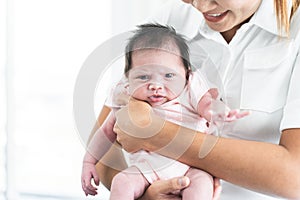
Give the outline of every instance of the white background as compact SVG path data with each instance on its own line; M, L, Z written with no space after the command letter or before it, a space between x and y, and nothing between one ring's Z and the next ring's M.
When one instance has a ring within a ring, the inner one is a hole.
M91 52L102 43L114 35L132 29L137 24L153 14L167 0L113 0L107 1L97 0L0 0L0 149L0 200L59 199L86 199L83 194L80 183L81 163L84 152L84 148L76 131L73 115L73 93L75 81L82 64ZM98 114L104 100L102 95L96 95L95 115ZM97 199L107 199L108 192L101 186ZM102 92L108 89L100 88Z

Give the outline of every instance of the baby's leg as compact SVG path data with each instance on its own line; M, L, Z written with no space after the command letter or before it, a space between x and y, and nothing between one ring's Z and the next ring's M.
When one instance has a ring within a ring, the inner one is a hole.
M144 192L144 191L149 185L148 181L145 178L141 173L136 167L131 167L119 173L113 178L112 183L111 189L110 200L132 200L136 199L141 196Z
M208 173L198 169L192 168L190 168L186 174L186 176L190 178L190 185L182 191L182 200L211 200L213 197L214 186L213 183L213 177L209 174Z

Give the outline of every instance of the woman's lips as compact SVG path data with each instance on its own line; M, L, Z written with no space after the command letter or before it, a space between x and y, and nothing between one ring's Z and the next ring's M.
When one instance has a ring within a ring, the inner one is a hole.
M228 11L226 11L222 13L203 13L204 18L208 21L211 22L218 22L220 21L227 15Z

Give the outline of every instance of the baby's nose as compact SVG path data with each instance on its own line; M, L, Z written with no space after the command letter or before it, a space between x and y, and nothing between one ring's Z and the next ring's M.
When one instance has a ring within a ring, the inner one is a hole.
M162 89L162 84L158 83L150 83L149 85L149 89L152 90L157 90Z

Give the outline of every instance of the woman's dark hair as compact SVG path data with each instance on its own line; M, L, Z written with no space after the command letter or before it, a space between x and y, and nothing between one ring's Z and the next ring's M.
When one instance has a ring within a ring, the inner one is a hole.
M124 72L127 77L127 72L131 69L132 61L132 53L137 50L143 50L152 49L163 50L174 54L179 53L183 64L185 68L187 81L191 68L189 54L189 48L186 41L183 36L177 33L173 27L160 25L161 24L152 23L148 24L138 25L138 29L134 31L134 35L130 38L125 50L125 68Z

